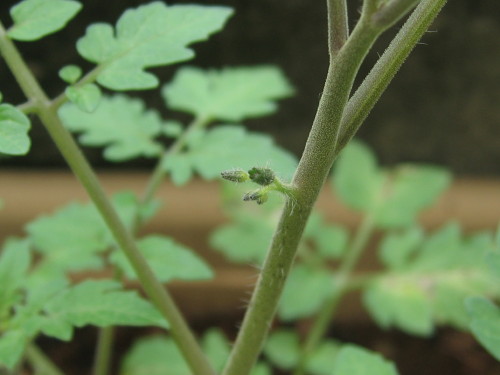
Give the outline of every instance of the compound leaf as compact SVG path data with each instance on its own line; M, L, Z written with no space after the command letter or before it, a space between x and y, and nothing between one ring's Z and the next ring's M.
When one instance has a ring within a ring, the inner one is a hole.
M264 348L264 353L273 364L282 369L287 370L293 369L297 364L298 360L300 357L300 347L298 334L290 330L286 330L282 329L274 332L269 336Z
M166 327L165 321L158 311L148 302L143 299L134 291L125 291L120 289L119 283L107 280L96 281L90 279L63 291L48 301L44 308L45 327L41 330L46 334L52 335L61 339L68 340L72 337L73 327L80 327L91 324L101 327L116 325L147 326L152 325Z
M332 277L328 271L321 269L313 268L303 264L299 264L292 269L284 289L278 308L278 314L280 318L287 321L310 316L318 311L324 302L332 293L334 286L332 281Z
M28 135L31 125L29 118L15 107L9 104L0 104L0 152L11 155L25 155L29 150L31 145L31 141Z
M25 0L11 8L10 12L11 16L14 21L14 25L8 31L8 36L15 40L26 41L33 41L55 32L63 28L80 10L82 6L78 1L64 0Z
M67 103L59 109L59 113L64 123L69 130L83 133L78 139L83 145L94 146L105 146L104 157L111 161L123 161L142 156L147 157L157 157L162 150L162 146L153 139L160 134L163 125L160 117L157 112L150 110L145 110L143 102L137 99L132 99L122 95L117 95L110 97L103 97L95 111L91 113L82 110L75 104Z
M163 95L169 108L192 113L196 118L216 119L230 122L243 120L245 118L263 116L276 111L276 100L290 96L294 92L291 86L278 68L271 66L261 66L259 67L250 67L226 68L219 71L213 70L204 70L192 67L184 67L179 70L171 83L163 87Z
M201 280L213 278L213 273L209 266L191 250L175 242L171 239L167 237L156 235L151 235L140 240L137 244L141 252L160 281L167 282L173 279L190 280ZM131 279L136 279L137 277L134 270L125 256L122 251L115 251L111 257L111 261L122 269L127 277Z
M405 266L410 260L411 255L415 252L422 241L424 236L422 229L418 227L411 227L401 232L396 232L388 233L383 239L380 246L380 257L385 266L391 269L399 269Z
M308 360L306 366L308 373L315 375L332 375L332 368L336 357L341 347L340 344L331 340L327 340L319 344L317 348L311 355Z
M107 88L117 90L146 89L158 86L158 78L151 73L145 71L146 68L170 64L190 59L194 56L194 52L186 46L195 42L205 40L213 33L219 31L232 13L230 8L217 6L181 5L170 6L158 1L128 10L119 18L115 29L109 24L102 23L91 25L87 30L85 36L80 39L77 44L77 49L81 56L90 61L99 64L102 69L97 77L97 82Z
M137 340L129 351L125 356L121 366L120 375L191 375L190 369L186 363L176 345L171 339L164 336L153 336Z
M346 345L339 351L331 374L340 375L397 375L398 372L394 364L386 360L380 355L357 346L351 345Z
M470 328L473 334L476 338L488 351L492 355L500 362L500 309L488 300L481 297L471 297L466 300L466 308L471 320L470 321Z

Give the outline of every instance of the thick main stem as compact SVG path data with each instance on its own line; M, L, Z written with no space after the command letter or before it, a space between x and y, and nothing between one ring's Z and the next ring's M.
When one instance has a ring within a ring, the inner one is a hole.
M99 182L97 177L72 137L62 124L54 108L30 71L11 40L7 37L2 24L0 22L0 51L28 99L38 104L38 114L50 135L70 167L84 187L112 233L115 240L127 257L134 269L147 295L170 324L172 336L195 374L206 375L213 375L214 373L210 364L198 344L195 338L170 295L154 275L149 266L137 247L133 238L121 221Z
M292 182L296 189L296 193L292 199L288 197L255 290L252 297L234 348L223 375L248 375L261 349L276 310L283 286L292 264L301 236L310 213L325 179L338 152L336 145L343 110L351 90L354 78L362 61L381 30L371 28L369 24L361 20L346 44L332 59L316 116L302 157Z

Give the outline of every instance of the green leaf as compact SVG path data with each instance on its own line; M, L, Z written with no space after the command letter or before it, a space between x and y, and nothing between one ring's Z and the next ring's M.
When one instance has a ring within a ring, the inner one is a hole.
M182 153L174 153L165 158L162 164L162 166L165 170L169 172L171 180L175 185L180 186L185 184L192 178L193 174L192 163L188 154Z
M31 125L29 118L23 113L15 107L9 104L0 104L0 152L11 155L25 155L29 150L31 145L31 141L28 135Z
M316 350L312 353L307 362L306 366L307 372L313 375L333 375L332 368L341 346L340 344L331 340L329 340L321 343Z
M291 178L295 170L297 163L296 158L290 153L282 149L275 145L270 137L264 134L247 132L242 126L218 126L206 132L201 143L196 147L190 149L189 154L193 167L204 179L212 179L220 176L220 172L228 169L237 168L248 170L256 166L265 166L273 170L277 175L285 180Z
M191 375L191 371L182 356L176 345L171 339L164 336L153 336L140 339L136 341L131 349L125 356L121 366L120 375Z
M26 229L34 246L44 256L44 262L68 271L75 271L85 269L98 269L104 265L97 253L106 249L109 245L107 232L101 219L93 206L76 203L72 203L50 215L44 215L27 224Z
M67 103L59 109L59 115L68 129L75 132L82 132L79 141L84 145L101 147L105 145L104 157L111 161L123 161L142 156L147 157L158 157L162 150L162 146L153 139L160 134L163 125L160 117L157 112L150 110L145 110L143 102L137 99L132 99L122 95L117 95L110 97L103 96L96 110L91 113L84 112L72 103Z
M80 327L91 324L101 327L119 325L142 326L166 326L166 322L160 314L150 303L139 297L135 291L121 291L119 283L107 280L98 281L88 280L57 294L54 298L50 299L44 307L45 326L41 330L46 334L51 335L63 340L68 340L72 337L73 327Z
M8 314L9 309L16 301L20 297L19 290L23 285L31 260L28 241L11 238L7 240L0 255L0 320Z
M209 266L199 257L189 249L175 242L170 238L157 235L150 235L138 241L137 245L158 279L163 282L167 282L174 279L189 280L203 280L213 278L213 273ZM121 268L128 278L133 279L137 278L135 272L122 251L117 250L112 255L110 259L116 265Z
M488 300L481 297L470 297L465 302L467 311L471 319L470 322L470 329L477 340L487 349L490 354L500 361L500 309Z
M375 220L378 225L384 228L393 228L402 227L413 224L418 213L423 209L434 203L437 198L449 185L451 179L449 172L442 168L432 166L410 165L397 168L391 175L390 183L386 183L381 194L383 202L377 210Z
M297 365L300 355L300 347L298 334L290 330L282 330L284 329L273 332L269 337L264 348L264 353L272 363L281 369L287 370L291 370Z
M219 227L211 234L210 241L210 245L215 249L223 253L229 260L239 263L247 263L255 262L261 265L267 253L274 230L273 226L269 221L259 217L242 215L233 223Z
M219 70L204 70L192 67L181 68L176 74L172 82L164 87L162 92L169 108L192 113L196 118L216 119L226 121L240 121L246 118L264 116L276 111L276 100L290 96L294 92L291 86L278 68L271 66L261 66L259 67L236 67Z
M374 208L383 180L380 172L377 167L376 159L372 151L365 145L357 141L351 141L340 154L338 160L335 165L333 175L333 185L340 199L349 207L366 212Z
M70 84L73 84L79 80L82 74L82 70L79 66L75 65L67 65L65 66L59 70L59 77L66 82Z
M313 212L307 224L304 236L305 239L310 239L314 242L315 247L319 254L326 258L337 259L343 254L347 247L348 239L348 233L346 229L340 226L336 225L327 224L319 214Z
M401 232L396 232L388 233L383 239L380 246L380 257L385 266L391 269L399 269L405 266L410 260L411 255L418 249L418 247L422 242L424 235L422 229L418 227L411 227Z
M28 341L28 338L22 330L10 330L0 335L0 371L5 366L9 370L13 370L16 365L22 357L23 354Z
M174 138L178 138L183 132L184 131L182 123L181 123L177 121L169 120L171 121L166 121L162 130L164 135L168 137Z
M332 279L332 275L326 270L313 268L303 264L298 264L291 271L283 292L278 309L278 314L280 318L286 321L307 317L312 315L318 311L326 299L332 294L334 286Z
M70 101L76 105L80 110L84 112L91 113L95 111L98 105L101 98L101 91L97 85L91 83L81 86L70 86L66 88L65 93Z
M339 375L397 375L398 373L396 367L390 362L386 360L380 355L372 352L360 347L352 345L345 345L338 354L333 369L332 374Z
M115 30L111 25L104 23L94 24L87 28L86 34L77 42L77 49L81 56L90 61L99 64L101 70L97 77L97 82L109 89L118 90L144 89L158 87L158 78L151 73L145 71L146 68L170 64L190 59L194 56L194 52L186 46L195 42L205 40L213 33L219 31L232 13L232 9L225 7L213 7L194 5L182 5L168 6L161 2L157 1L152 3L128 10L119 18Z
M14 26L8 30L8 36L13 39L23 41L34 41L60 30L79 12L82 6L78 1L64 0L25 0L11 8L10 12L11 16L14 21Z
M422 290L410 280L405 280L403 277L399 278L394 277L390 280L388 277L373 283L363 294L363 302L377 323L384 328L395 326L408 333L421 336L427 336L433 333L432 307L428 298Z
M202 341L202 346L206 355L209 359L212 365L217 373L221 373L228 358L230 353L230 346L228 341L223 332L216 328L212 328L207 331L204 335Z
M261 363L257 362L257 363L254 367L250 372L250 375L272 375L272 371L268 365L264 363Z

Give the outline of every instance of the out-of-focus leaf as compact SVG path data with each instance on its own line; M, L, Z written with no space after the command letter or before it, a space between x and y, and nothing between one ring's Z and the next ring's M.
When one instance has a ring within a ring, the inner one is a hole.
M87 28L86 34L77 42L77 49L82 57L101 66L101 70L97 77L98 83L110 89L117 90L146 89L158 86L158 80L155 75L144 70L150 67L166 65L190 59L194 56L194 52L186 46L198 41L206 40L208 36L221 29L232 12L231 8L218 6L182 5L167 6L164 2L157 1L125 11L114 28L109 24L103 23L94 24Z
M278 309L278 314L280 318L287 321L307 317L317 312L321 307L323 303L332 293L334 286L331 273L323 269L313 268L304 264L297 264L291 271L283 292Z
M280 177L286 180L291 178L297 164L296 158L290 153L275 145L270 137L260 133L248 132L241 126L224 125L205 131L197 132L195 141L191 142L188 150L181 154L165 159L164 168L173 175L174 182L181 183L187 182L193 170L206 179L219 178L222 171L237 168L247 170L256 166L265 166L271 168Z
M65 66L59 70L59 77L66 82L70 84L73 84L79 80L82 74L82 70L79 66L75 65L67 65Z
M420 211L434 203L437 198L449 185L451 179L449 172L442 168L432 166L418 165L407 165L399 168L388 178L388 181L384 185L380 194L382 202L377 209L375 220L380 227L387 228L395 228L407 226L414 223L417 215Z
M0 337L0 370L4 367L12 371L21 358L24 352L25 348L27 344L28 338L22 330L10 330L4 333Z
M163 147L154 139L160 134L163 125L160 117L157 112L145 109L143 102L137 99L132 99L122 95L102 97L97 108L91 113L82 110L75 104L67 103L60 108L59 113L66 127L73 132L82 132L79 141L84 145L100 147L105 145L104 157L111 161L123 161L142 156L147 157L158 157Z
M336 358L335 364L333 368L332 374L339 375L398 375L398 372L393 363L383 358L380 354L372 352L360 347L352 345L345 345L339 352Z
M120 290L120 284L107 280L98 281L88 280L59 293L44 305L44 314L45 322L41 328L44 333L65 340L71 339L73 332L73 327L81 327L89 324L103 327L117 325L146 326L153 325L165 327L166 323L163 317L151 304L140 297L136 292Z
M213 277L213 273L209 266L199 257L189 249L175 242L171 239L167 237L156 235L151 235L140 240L137 244L141 252L152 269L158 279L163 282L167 282L173 279L190 280L201 280ZM111 259L114 264L120 267L128 278L133 279L137 278L134 270L123 253L117 250L112 254Z
M79 1L63 0L24 0L11 8L10 12L11 16L14 21L14 25L8 30L8 36L13 39L23 41L32 41L37 40L49 34L51 34L65 27L68 22L79 12L82 6Z
M280 368L286 370L291 370L297 365L300 355L300 347L298 334L290 330L278 330L271 334L268 339L263 350L268 359L275 365Z
M164 336L153 336L137 340L124 358L121 366L120 375L192 375L191 371L186 363L173 340Z
M391 269L396 269L401 268L407 264L410 260L411 255L415 252L422 241L424 236L422 229L418 227L411 227L401 232L388 233L383 239L380 246L380 257L385 266Z
M69 100L77 106L82 112L92 113L97 107L101 98L101 91L97 85L89 83L82 86L70 86L66 88L65 92Z
M11 155L25 155L29 150L31 145L31 141L28 135L31 125L29 118L23 113L15 107L9 104L0 104L0 152Z
M316 350L312 353L307 362L306 366L307 372L313 375L335 375L332 371L334 363L338 353L341 348L340 344L330 340L321 343Z
M19 290L23 285L31 260L28 241L11 238L6 241L0 254L0 320L5 317L9 309L16 301L19 296Z
M492 355L500 362L500 309L488 300L481 297L471 297L466 300L466 308L471 320L470 321L470 329L476 338L488 351Z
M248 263L255 262L259 264L263 262L269 246L273 232L273 226L267 221L261 217L247 216L241 216L235 222L217 228L211 235L210 240L210 245L215 249L223 253L226 257L232 261L240 263Z
M380 171L378 170L375 156L371 150L365 145L357 141L351 141L341 153L338 160L335 165L333 175L333 184L335 191L343 202L350 207L362 211L368 211L372 209L375 204L382 185L383 179Z
M210 70L206 71L192 67L184 67L179 70L171 83L163 87L163 94L169 108L188 112L199 118L216 119L229 122L240 121L245 118L263 116L276 111L276 100L289 96L294 92L291 86L278 68L270 66L261 66L259 67L248 67L226 68L220 71Z
M313 241L315 245L315 247L319 254L326 258L337 259L343 254L347 247L348 237L348 233L346 229L338 225L327 224L319 214L313 212L307 224L304 235L304 239L308 240L309 239Z
M228 341L223 332L216 328L212 328L205 333L202 340L202 346L205 353L209 359L212 365L217 373L221 373L225 364L230 353L230 345Z

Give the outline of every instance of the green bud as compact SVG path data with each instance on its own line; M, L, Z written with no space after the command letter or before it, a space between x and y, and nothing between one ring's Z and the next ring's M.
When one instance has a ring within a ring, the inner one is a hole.
M274 173L271 169L267 168L264 168L254 167L248 171L249 178L254 182L260 185L265 186L269 185L274 182L275 178L275 174Z
M249 180L249 174L242 170L239 169L235 170L229 170L221 172L221 177L226 180L239 183L244 182Z
M247 193L243 196L243 200L246 201L256 201L257 204L261 204L265 203L268 199L268 197L267 193L265 193L259 190L253 192Z

